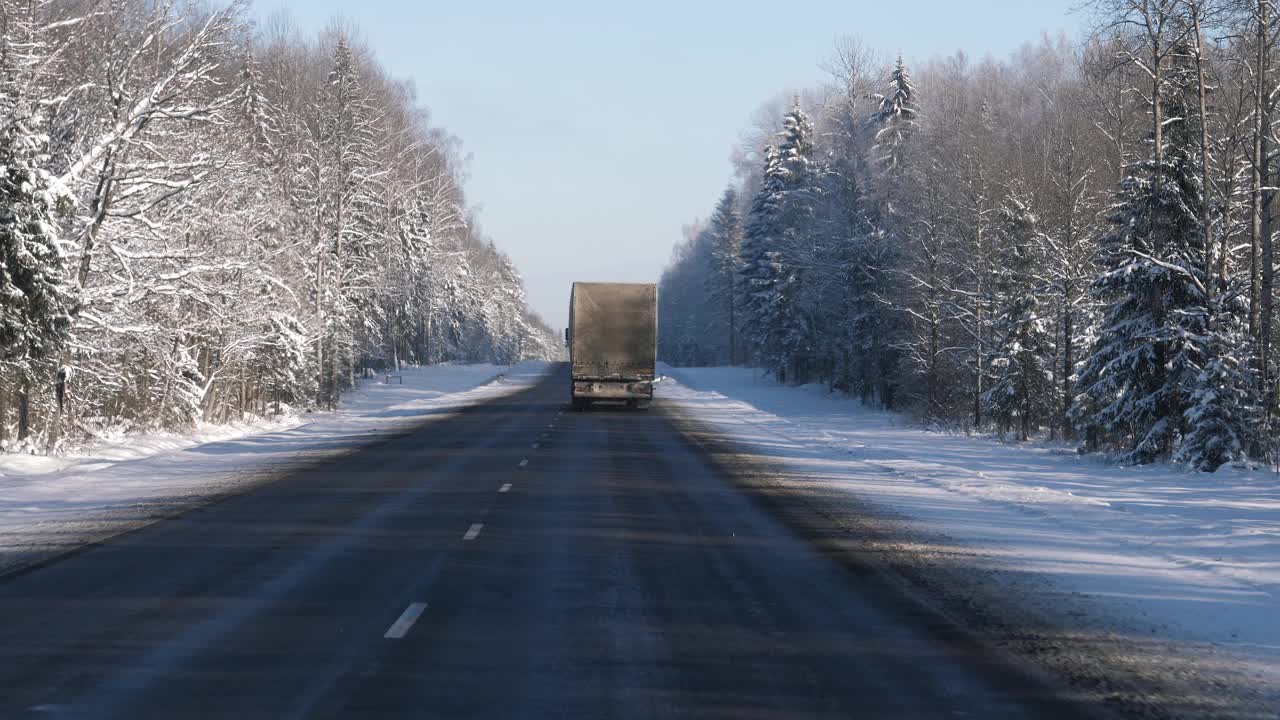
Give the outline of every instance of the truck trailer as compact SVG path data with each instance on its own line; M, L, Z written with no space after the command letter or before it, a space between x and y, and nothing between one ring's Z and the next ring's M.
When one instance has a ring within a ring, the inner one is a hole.
M656 365L657 325L657 286L650 283L597 283L575 282L572 287L567 335L571 370L571 403L574 410L584 410L595 400L622 401L632 407L647 408L653 396Z

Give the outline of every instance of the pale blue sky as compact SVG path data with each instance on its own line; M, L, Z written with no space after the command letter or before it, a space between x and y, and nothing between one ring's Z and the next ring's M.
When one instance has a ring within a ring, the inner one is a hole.
M481 224L523 272L533 307L557 328L565 324L570 283L575 280L656 281L685 223L708 214L731 175L730 152L758 106L783 91L818 85L828 77L822 67L839 35L860 35L868 44L889 54L901 52L910 63L961 49L972 56L1003 55L1046 31L1076 34L1084 19L1072 10L1080 0L901 0L874 2L861 0L676 2L671 0L626 3L557 1L497 2L482 0L256 0L255 11L260 17L285 6L304 30L320 29L336 14L356 24L394 76L412 79L435 122L459 136L472 159L467 189L470 201L481 207Z

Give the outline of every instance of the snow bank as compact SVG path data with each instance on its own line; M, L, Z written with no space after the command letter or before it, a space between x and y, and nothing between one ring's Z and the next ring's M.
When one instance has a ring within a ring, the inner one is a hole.
M365 381L344 396L339 410L253 424L201 427L195 433L126 435L58 458L0 454L0 572L80 545L89 540L125 530L205 498L224 493L269 474L338 453L435 416L532 384L548 371L548 363L530 362L511 367L488 365L446 365L403 369L403 383L384 384L384 376Z
M1061 447L1022 445L922 430L889 413L865 409L856 401L813 386L787 387L762 378L757 370L735 368L663 369L675 381L659 384L660 397L752 451L778 458L790 469L794 484L829 502L866 504L916 529L931 553L947 555L1005 591L1022 593L1019 599L1065 632L1107 634L1131 641L1134 653L1162 642L1172 651L1214 656L1211 664L1274 700L1280 702L1280 477L1272 473L1225 469L1209 476L1172 466L1119 468Z

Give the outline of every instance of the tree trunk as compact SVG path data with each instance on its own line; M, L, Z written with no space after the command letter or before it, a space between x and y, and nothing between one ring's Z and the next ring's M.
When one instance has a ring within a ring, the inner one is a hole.
M1209 215L1210 164L1209 159L1209 135L1206 96L1207 91L1203 62L1203 40L1199 2L1188 2L1192 17L1195 45L1195 54L1194 58L1197 74L1197 87L1200 136L1201 190L1203 194L1200 211L1203 243L1206 305L1206 311L1213 299L1214 289L1214 278L1215 252Z
M729 282L729 312L728 316L729 324L729 362L730 366L737 366L736 338L736 325L735 312L736 300L732 282L734 282L731 276Z
M23 380L22 384L18 392L18 417L17 438L20 443L24 441L28 438L30 431L30 388L29 381Z
M1074 364L1074 353L1073 336L1074 330L1072 313L1069 293L1064 293L1063 332L1062 398L1061 415L1061 436L1063 440L1070 440L1073 436L1069 415L1072 404L1072 375Z
M1269 26L1268 12L1270 0L1259 0L1258 37L1259 66L1257 71L1258 95L1257 118L1255 124L1255 182L1254 189L1255 218L1261 258L1260 327L1260 362L1264 391L1265 415L1269 420L1275 407L1275 395L1271 370L1270 355L1274 300L1274 268L1272 230L1272 203L1275 191L1270 189L1271 173L1270 111L1272 102L1268 96L1269 62L1270 51L1267 45Z
M1274 273L1272 213L1273 190L1264 190L1263 195L1260 240L1262 265L1261 308L1261 326L1260 333L1262 345L1260 354L1264 385L1266 389L1267 415L1271 416L1275 403L1274 381L1272 376L1270 358L1274 309ZM1262 177L1265 183L1270 183L1270 171L1263 170ZM1262 147L1269 156L1270 143L1265 138Z
M985 240L982 225L982 208L978 206L978 226L976 230L976 248L979 258L979 265L977 289L975 296L975 313L976 317L975 334L975 376L973 406L974 430L980 429L983 421L982 408L984 357L985 346L984 339L985 318L990 317L985 308L989 265L988 264L989 254L984 246Z
M0 384L0 450L7 444L8 436L8 426L7 426L9 406L9 388Z
M423 365L431 365L431 341L433 330L433 302L428 307L428 311L426 315L425 322Z

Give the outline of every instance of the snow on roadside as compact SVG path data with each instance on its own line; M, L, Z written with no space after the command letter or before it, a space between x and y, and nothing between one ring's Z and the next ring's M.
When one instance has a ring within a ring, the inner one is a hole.
M403 383L386 384L384 376L365 381L345 395L339 409L254 424L205 426L190 434L162 433L125 435L64 456L0 455L0 572L131 527L205 497L221 494L265 475L340 452L434 416L519 389L537 381L549 368L547 363L529 362L511 367L488 365L444 365L403 369Z
M1061 629L1107 633L1212 653L1216 665L1228 664L1266 696L1280 700L1280 478L1276 474L1224 468L1212 476L1172 466L1119 468L1059 447L1014 444L923 430L892 414L863 408L857 401L814 386L784 387L747 368L662 368L673 381L660 384L660 396L750 450L782 459L802 485L827 497L856 499L923 529L982 572L1020 579L1019 586L1041 588L1028 601L1040 616L1052 618Z

